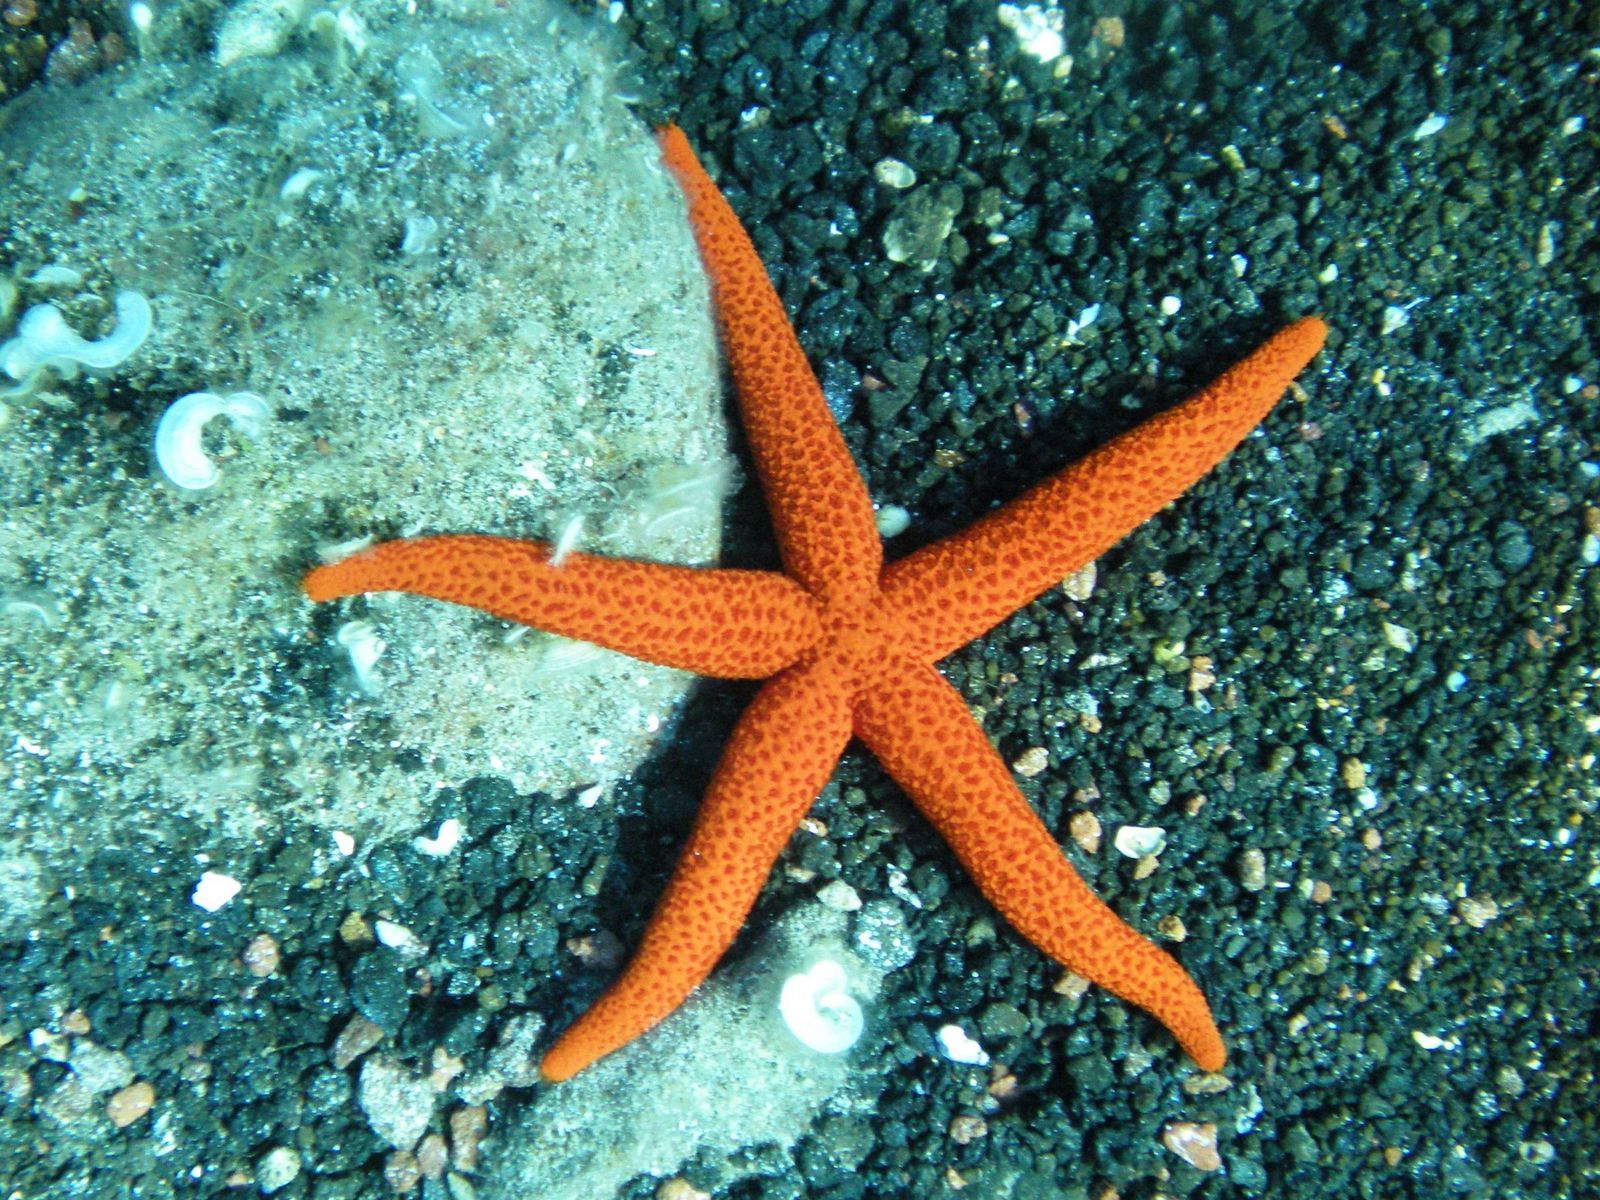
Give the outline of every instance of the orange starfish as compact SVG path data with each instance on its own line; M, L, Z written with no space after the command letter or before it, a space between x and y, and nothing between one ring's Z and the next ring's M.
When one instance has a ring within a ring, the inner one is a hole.
M1053 959L1156 1016L1202 1069L1221 1069L1225 1048L1200 990L1174 959L1129 927L1089 890L1014 784L1009 770L934 664L1102 553L1205 475L1260 421L1323 343L1327 327L1314 316L1288 326L1198 395L1140 425L967 528L885 567L871 500L745 229L673 125L657 134L665 161L681 185L712 289L747 434L782 552L784 573L691 568L572 554L553 566L548 543L481 536L436 536L386 543L308 573L303 588L314 602L372 591L401 591L450 601L650 661L719 678L769 678L733 730L673 876L625 973L551 1048L540 1065L546 1080L562 1080L628 1042L672 1012L707 975L732 942L777 858L853 735L863 741L938 830L989 900L1021 934Z

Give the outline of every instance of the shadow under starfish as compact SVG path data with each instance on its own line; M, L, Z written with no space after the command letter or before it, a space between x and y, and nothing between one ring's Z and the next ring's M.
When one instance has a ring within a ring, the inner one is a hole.
M731 734L669 884L625 972L544 1056L543 1077L563 1080L661 1021L706 977L735 937L774 863L853 735L867 746L946 840L985 895L1019 932L1052 959L1155 1015L1203 1070L1219 1070L1227 1055L1205 998L1177 961L1136 932L1092 894L1016 787L1008 769L935 664L1096 557L1191 486L1249 433L1323 344L1327 327L1315 316L1294 322L1189 400L1136 427L962 531L885 566L868 493L749 238L675 125L658 131L664 160L680 182L708 275L746 431L782 555L784 573L673 566L572 553L553 566L548 543L472 535L427 537L386 543L308 573L303 588L314 602L373 591L400 591L449 601L657 663L721 678L767 679Z

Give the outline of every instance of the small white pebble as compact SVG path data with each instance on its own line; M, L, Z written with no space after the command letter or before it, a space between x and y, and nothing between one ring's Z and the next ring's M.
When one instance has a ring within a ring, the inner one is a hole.
M862 901L856 889L842 880L835 879L827 884L818 891L818 898L825 906L836 911L845 912L858 911L862 906Z
M447 818L440 823L436 836L431 838L419 836L413 840L414 847L422 854L433 857L443 857L449 855L459 843L463 830L461 822L455 818Z
M1124 825L1118 829L1113 842L1117 850L1126 857L1137 859L1161 854L1166 845L1166 834L1164 828Z
M280 199L286 201L302 199L311 188L327 174L323 170L307 167L303 167L291 173L280 189Z
M1162 314L1169 317L1174 316L1181 310L1182 304L1181 298L1174 295L1167 295L1161 299L1159 307Z
M408 927L385 919L377 919L373 925L373 931L379 942L398 951L405 957L419 957L426 953L427 947Z
M973 1065L987 1065L990 1060L989 1056L979 1043L969 1036L960 1026L950 1024L942 1027L937 1031L936 1036L942 1055L954 1062Z
M900 505L883 505L876 510L875 519L878 532L881 538L892 538L904 532L909 527L911 520L909 512Z
M902 161L894 158L883 158L874 165L874 177L885 186L897 189L905 189L916 183L916 173L911 167Z
M191 895L191 902L209 912L216 912L229 903L241 890L242 884L237 880L227 875L207 870L202 875Z
M353 837L345 831L335 830L330 834L337 850L342 856L349 857L355 852L355 842Z
M1421 141L1433 136L1442 131L1448 123L1450 117L1436 113L1431 115L1419 124L1411 135L1413 141Z

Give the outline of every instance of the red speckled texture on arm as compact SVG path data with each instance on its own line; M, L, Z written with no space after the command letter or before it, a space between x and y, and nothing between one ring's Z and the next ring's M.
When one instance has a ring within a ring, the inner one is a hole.
M764 686L738 722L716 770L672 877L625 972L548 1051L539 1068L547 1080L562 1080L647 1030L673 1011L708 974L735 937L780 852L831 773L850 735L849 695L836 675L805 665L779 675Z
M821 637L816 603L794 582L774 573L681 567L572 553L552 568L547 543L474 535L451 535L389 542L309 572L302 585L313 602L374 591L399 591L465 605L559 635L588 641L644 660L719 678L763 678L795 661Z
M1199 393L1139 425L964 530L895 562L885 571L883 588L888 602L916 639L916 652L937 659L960 647L1095 558L1184 492L1226 456L1264 417L1323 344L1327 326L1312 316L1289 325Z
M942 836L987 898L1022 935L1057 962L1151 1013L1166 1026L1196 1063L1209 1072L1220 1070L1227 1055L1203 994L1177 962L1130 927L1090 891L1016 787L1009 770L973 720L959 694L929 665L896 664L886 669L884 682L859 701L854 730Z
M864 596L876 586L883 558L870 499L777 295L742 225L696 158L681 130L667 125L657 135L663 158L678 180L689 204L689 215L712 288L728 363L740 398L742 421L763 486L786 571L821 600Z

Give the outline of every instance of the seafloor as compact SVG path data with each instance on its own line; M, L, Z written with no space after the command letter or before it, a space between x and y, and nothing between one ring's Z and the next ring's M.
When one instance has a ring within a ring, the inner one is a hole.
M7 890L49 884L0 943L0 1197L495 1197L741 1197L1578 1197L1599 1195L1600 867L1594 766L1600 694L1600 9L1577 3L1104 3L1059 9L1063 57L1015 29L1051 25L1049 4L654 0L604 10L639 57L641 119L677 119L753 233L877 501L910 513L891 556L952 530L1207 380L1289 318L1318 311L1334 332L1297 389L1222 468L1100 560L1093 594L1052 592L943 664L1064 844L1076 813L1096 815L1105 844L1072 859L1118 913L1171 948L1208 993L1232 1055L1222 1078L1199 1076L1152 1020L1100 992L1057 988L1060 972L1001 922L870 758L848 753L700 1005L567 1086L533 1084L527 1060L596 996L638 935L747 687L703 683L648 762L589 808L564 795L520 795L487 764L470 785L419 791L416 827L341 861L304 809L230 836L215 823L131 828L86 859L7 865ZM863 989L867 1033L847 1055L812 1064L764 1009L808 938L858 949L869 931L880 953ZM6 3L5 86L77 86L38 80L71 15L122 37L123 71L141 52L121 6ZM728 502L724 563L774 565L759 496L750 482ZM283 634L290 689L345 699L306 647L332 626L306 609ZM39 749L18 703L0 733L0 782L15 793ZM1110 845L1123 826L1163 826L1167 848L1148 875ZM214 915L189 900L207 866L245 885ZM116 425L151 430L166 400L121 391ZM954 1024L984 1047L989 1066L952 1062L935 1035ZM227 13L193 3L183 13L201 59ZM74 420L105 403L103 380L62 383ZM453 816L466 837L442 856L413 846ZM23 602L0 627L0 644L46 622ZM866 905L842 916L815 898L837 880ZM282 562L257 586L289 595L298 565ZM27 222L0 192L0 247ZM31 791L11 798L47 824L55 798ZM1170 1150L1185 1131L1218 1157ZM12 165L29 154L0 127Z

